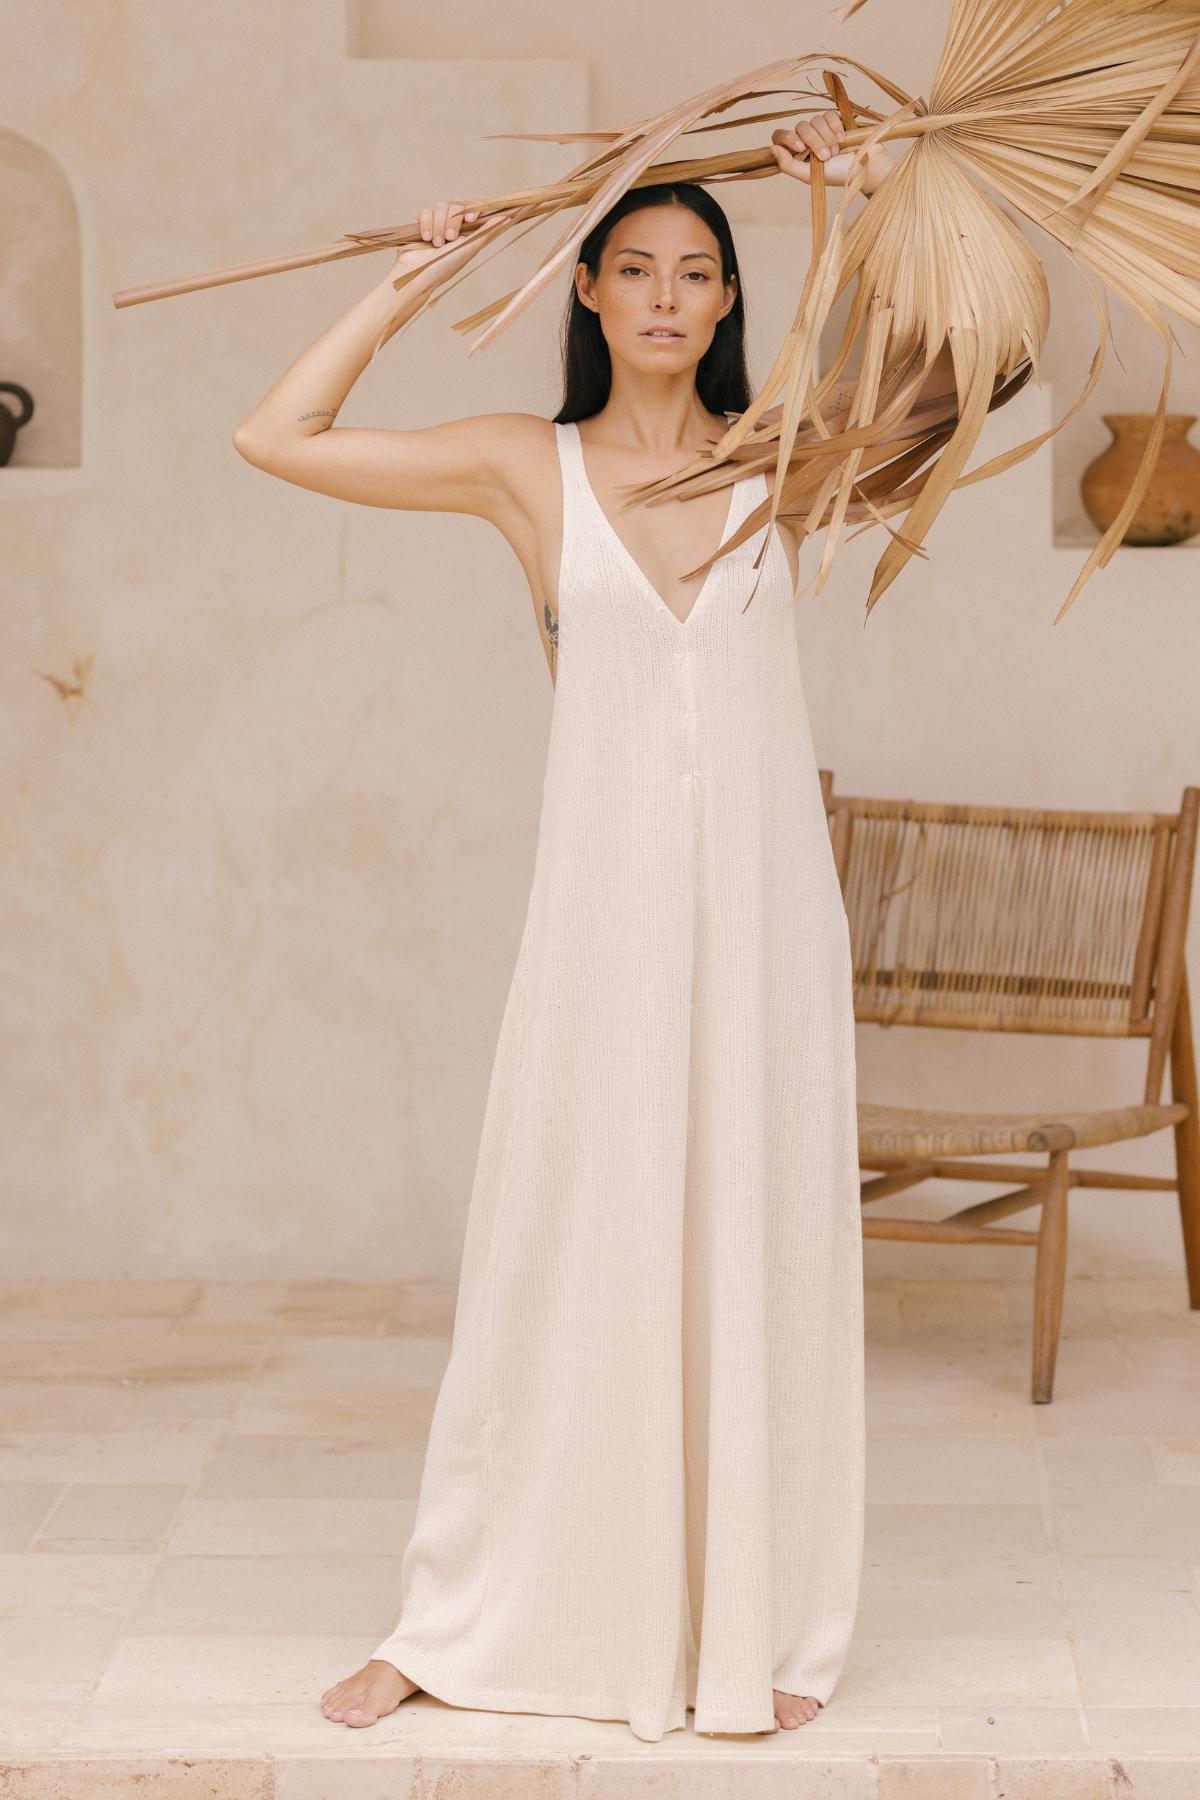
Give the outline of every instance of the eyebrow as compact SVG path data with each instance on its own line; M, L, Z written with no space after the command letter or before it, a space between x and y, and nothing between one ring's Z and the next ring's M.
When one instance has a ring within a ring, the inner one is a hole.
M632 247L627 246L615 253L619 255L632 254L646 257L654 261L654 253ZM715 263L718 259L710 253L702 251L694 251L685 254L679 260L687 260L699 257L703 257Z

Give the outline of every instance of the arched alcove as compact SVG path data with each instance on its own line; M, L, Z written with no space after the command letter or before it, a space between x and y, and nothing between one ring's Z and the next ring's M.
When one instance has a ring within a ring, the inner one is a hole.
M15 382L29 391L36 405L32 418L18 433L9 463L0 467L0 485L10 471L35 468L66 469L80 466L82 391L81 254L78 212L66 173L47 151L19 134L0 128L0 240L5 247L0 283L5 328L0 343L0 382ZM0 392L0 402L16 414L20 409L15 397Z

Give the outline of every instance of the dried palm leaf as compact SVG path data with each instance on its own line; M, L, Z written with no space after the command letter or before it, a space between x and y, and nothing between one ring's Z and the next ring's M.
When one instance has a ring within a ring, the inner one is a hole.
M812 252L792 326L763 385L713 447L667 478L629 488L646 502L710 491L752 471L770 475L772 492L695 575L775 518L788 518L801 538L825 528L827 541L810 591L822 591L847 523L882 524L888 536L866 601L868 613L923 541L952 490L1002 472L1032 454L1076 414L1097 383L1111 333L1105 288L1124 298L1164 344L1163 381L1147 446L1120 512L1091 551L1056 617L1061 618L1095 570L1109 562L1147 485L1163 439L1172 364L1169 312L1200 324L1200 0L955 0L927 102L855 58L824 52L768 63L618 130L510 136L593 146L560 182L464 204L481 215L471 234L481 250L562 211L571 215L561 236L523 285L454 324L460 332L484 326L468 353L485 348L563 269L573 267L583 237L626 190L655 182L754 180L779 172L769 148L656 162L681 137L786 118L836 102L858 161L831 217L820 159L811 168ZM1087 379L1075 401L1049 429L966 473L984 418L1035 376L1049 323L1049 292L1041 260L1001 202L1049 234L1075 263L1097 310L1100 334ZM347 235L324 249L115 295L119 305L418 240L419 227L410 224ZM872 144L906 139L906 153L848 224ZM835 302L852 281L857 284L840 344L824 374L815 375L818 346ZM893 103L883 112L850 99L833 63L862 74ZM928 369L948 343L954 374L953 392L928 394ZM732 107L782 97L788 104L728 118ZM427 290L410 319L453 289L449 280ZM819 73L824 89L789 85L807 72ZM845 0L840 17L850 18L866 0ZM857 351L858 376L838 383Z

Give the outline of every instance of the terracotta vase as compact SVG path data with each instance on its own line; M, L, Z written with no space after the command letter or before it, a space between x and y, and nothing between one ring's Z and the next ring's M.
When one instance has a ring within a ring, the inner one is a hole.
M1200 450L1187 441L1187 431L1196 421L1196 415L1167 414L1161 451L1142 498L1121 540L1134 545L1165 545L1184 541L1200 530ZM1114 441L1087 466L1081 479L1081 497L1089 518L1103 532L1118 513L1132 483L1154 416L1148 413L1117 413L1102 415Z

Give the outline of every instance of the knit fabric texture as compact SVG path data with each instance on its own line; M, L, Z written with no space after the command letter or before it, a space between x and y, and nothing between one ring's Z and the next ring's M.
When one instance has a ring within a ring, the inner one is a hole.
M434 1410L395 1630L373 1654L451 1705L622 1720L649 1742L675 1729L738 1733L775 1730L772 1688L829 1701L848 1655L862 1567L864 1481L863 1296L851 953L802 686L786 553L776 531L755 572L767 526L712 566L685 622L677 618L626 549L589 483L577 426L556 424L563 497L557 677L530 900L495 1054L470 1202L450 1355ZM725 537L769 491L760 473L733 485Z

